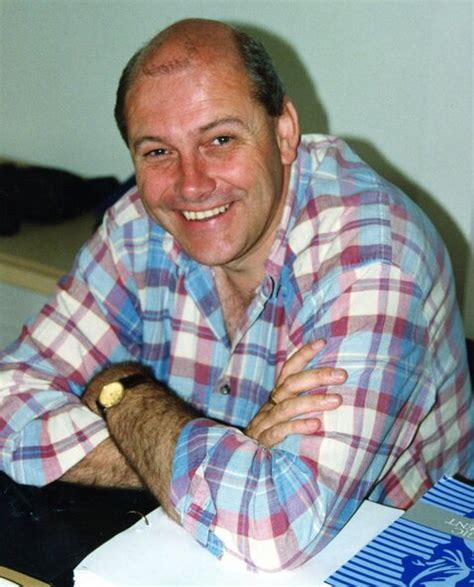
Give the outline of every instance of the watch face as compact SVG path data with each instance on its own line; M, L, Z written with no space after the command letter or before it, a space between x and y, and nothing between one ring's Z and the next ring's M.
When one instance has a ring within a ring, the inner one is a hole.
M124 386L120 381L116 381L111 383L104 386L101 391L99 395L99 403L105 408L109 408L117 404L122 400L124 393Z

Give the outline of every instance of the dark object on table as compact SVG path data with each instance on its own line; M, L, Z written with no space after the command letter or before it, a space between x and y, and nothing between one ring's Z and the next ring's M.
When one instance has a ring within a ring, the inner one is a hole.
M18 231L23 220L45 223L59 222L95 209L102 201L116 191L119 185L118 180L112 177L83 178L73 173L53 168L37 166L21 166L10 163L0 164L0 235L11 235Z
M0 472L0 565L32 576L58 587L73 587L73 570L85 556L118 533L131 526L140 519L140 514L146 514L157 507L158 503L150 493L143 491L86 487L60 482L41 488L17 484Z
M134 175L132 175L123 182L118 185L117 189L109 194L102 200L99 203L95 210L97 217L97 224L96 228L99 226L107 209L111 206L127 192L131 188L136 185L136 180Z
M470 339L466 339L466 343L468 360L469 369L471 378L471 382L473 385L473 393L474 391L474 340Z
M7 190L0 187L0 235L9 236L18 232L21 224L20 216L12 190Z

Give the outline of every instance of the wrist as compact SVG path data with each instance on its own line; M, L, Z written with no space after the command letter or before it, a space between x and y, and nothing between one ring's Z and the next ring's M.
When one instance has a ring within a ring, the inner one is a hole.
M95 375L88 384L82 400L91 410L103 416L102 411L102 407L108 409L114 402L114 395L118 395L119 399L123 399L121 396L127 392L129 387L133 387L140 383L138 376L145 377L148 382L154 382L153 374L150 370L138 363L127 362L112 365ZM98 401L105 387L109 389L104 394L101 401Z
M101 387L99 394L96 400L96 404L99 414L106 420L108 411L114 408L124 400L126 394L133 392L134 388L141 385L155 382L150 375L142 372L138 373L136 373L117 378Z

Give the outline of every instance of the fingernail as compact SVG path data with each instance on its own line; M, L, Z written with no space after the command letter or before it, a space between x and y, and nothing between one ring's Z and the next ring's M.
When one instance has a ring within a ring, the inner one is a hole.
M315 341L314 340L311 344L311 347L316 350L316 349L323 348L321 347L325 346L326 342L324 339L319 339Z
M341 380L339 381L345 380L346 376L346 374L345 370L341 369L333 369L331 373L331 375L337 380Z

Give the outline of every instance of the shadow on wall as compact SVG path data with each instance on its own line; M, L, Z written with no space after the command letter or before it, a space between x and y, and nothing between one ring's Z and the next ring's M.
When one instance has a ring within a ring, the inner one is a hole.
M354 150L357 154L382 176L398 187L427 214L440 233L447 247L451 257L456 284L458 301L461 307L464 306L466 291L466 278L470 257L469 243L447 210L443 208L435 198L414 181L409 178L387 160L376 147L365 139L351 136L341 136ZM284 40L269 31L245 23L233 22L234 25L262 41L272 57L288 93L298 110L302 133L315 133L330 134L328 116L318 96L317 90L310 76L293 47Z
M239 22L229 23L260 40L265 46L272 58L279 73L287 92L298 111L302 133L316 133L328 134L329 130L327 115L319 98L314 83L293 47L284 40L272 33L258 27Z

